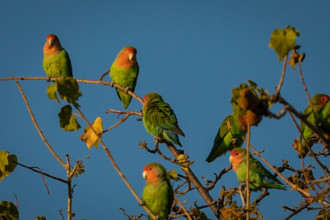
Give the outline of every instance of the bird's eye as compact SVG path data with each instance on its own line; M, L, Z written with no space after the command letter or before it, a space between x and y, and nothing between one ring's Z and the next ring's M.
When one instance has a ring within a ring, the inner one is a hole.
M152 167L149 167L149 170L152 170Z
M238 156L239 154L240 153L235 153L235 156Z

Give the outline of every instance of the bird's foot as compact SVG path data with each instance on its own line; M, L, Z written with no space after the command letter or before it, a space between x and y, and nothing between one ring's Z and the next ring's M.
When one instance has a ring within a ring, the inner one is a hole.
M47 82L50 82L51 80L51 76L48 76L47 78Z
M141 202L139 202L139 206L145 206L145 202L143 201Z
M236 137L233 137L232 140L232 144L235 145L237 141Z

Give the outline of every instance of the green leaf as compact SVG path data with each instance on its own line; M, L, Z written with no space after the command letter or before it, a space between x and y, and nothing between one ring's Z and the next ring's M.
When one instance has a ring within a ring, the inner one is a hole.
M38 216L34 219L37 220L46 220L46 217L44 216Z
M296 37L300 35L300 32L294 28L292 28L289 26L284 29L275 29L271 35L270 40L269 47L275 50L278 56L280 61L287 55L288 55L289 51L295 48L296 44Z
M19 213L15 204L7 201L2 201L0 204L0 219L11 220L18 220L19 218Z
M248 82L252 88L258 89L257 88L257 83L253 82L255 81L249 80L248 81Z
M57 93L57 88L56 83L54 84L50 84L47 89L47 94L50 100L54 99L55 100L58 102L59 102L59 100L56 93Z
M83 95L79 89L79 86L77 82L74 78L70 77L66 77L56 82L57 86L57 89L61 98L61 99L65 100L70 103L74 105L78 105L79 106L77 102L79 97Z
M72 107L69 105L67 105L62 107L60 113L58 114L60 122L60 126L63 130L70 131L75 131L79 129L81 127L76 119L72 114Z
M14 171L15 168L17 164L17 156L13 154L11 155L6 151L0 151L0 182L7 176Z

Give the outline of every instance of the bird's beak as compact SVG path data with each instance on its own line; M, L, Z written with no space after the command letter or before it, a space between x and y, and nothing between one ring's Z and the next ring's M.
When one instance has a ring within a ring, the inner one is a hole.
M232 164L233 158L231 155L229 158L230 164L231 162Z
M145 171L144 170L142 175L145 180L147 177L147 172Z
M49 39L48 42L50 48L53 44L53 39Z
M131 53L129 54L128 55L128 60L131 61L133 60L134 55L135 54Z

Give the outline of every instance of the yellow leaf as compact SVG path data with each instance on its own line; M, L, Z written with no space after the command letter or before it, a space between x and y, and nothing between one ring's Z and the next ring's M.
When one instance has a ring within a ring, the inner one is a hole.
M80 139L85 142L89 150L91 150L91 147L94 145L97 149L98 147L98 142L99 144L98 135L101 139L103 128L102 120L99 116L93 123L92 126L95 131L94 133L92 129L88 128L90 127L85 128L85 132L84 134L80 136ZM97 135L95 133L96 131Z
M188 158L188 156L183 154L179 154L181 155L178 155L177 159L179 164L183 170L188 171L189 165L193 163L187 160Z

